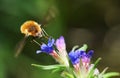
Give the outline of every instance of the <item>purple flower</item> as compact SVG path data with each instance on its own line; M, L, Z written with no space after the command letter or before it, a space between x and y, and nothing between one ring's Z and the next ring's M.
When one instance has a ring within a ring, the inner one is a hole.
M68 57L66 49L66 46L65 41L63 36L61 36L56 40L55 45L57 49L57 52L61 59L61 64L62 64L68 67L69 66Z
M40 52L48 53L49 54L53 52L54 48L53 47L55 40L50 38L49 39L47 44L45 44L43 43L40 48L41 48L41 50L37 50L36 54L37 53L42 53Z
M63 36L61 36L61 37L57 39L55 44L57 48L60 52L66 49L66 46L65 41Z
M74 51L73 50L69 53L69 57L73 65L78 64L80 62L80 58L83 53L83 51L80 51L79 49Z
M90 60L92 56L94 51L92 50L90 50L86 55L86 52L83 53L81 57L81 59L83 66L85 66L87 69L90 63Z

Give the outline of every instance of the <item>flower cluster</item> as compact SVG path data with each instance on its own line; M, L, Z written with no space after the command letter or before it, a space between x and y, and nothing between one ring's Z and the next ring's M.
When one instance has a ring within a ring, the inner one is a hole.
M69 65L68 60L68 56L66 50L66 46L65 41L63 36L60 37L60 38L55 41L53 38L49 38L48 43L46 44L43 43L40 47L41 50L37 50L36 54L37 53L41 53L42 52L46 53L50 55L58 62L62 65L65 65L67 68ZM57 48L57 50L54 49ZM54 46L55 46L55 47L54 48Z
M37 54L39 53L43 53L41 52L51 55L60 65L43 66L41 65L31 64L38 67L39 67L43 69L49 70L52 69L56 70L57 69L63 70L62 76L66 78L109 78L109 77L118 75L118 73L109 73L105 74L106 69L102 70L104 71L100 73L98 69L97 70L96 66L100 59L99 59L93 64L91 63L91 59L94 51L92 50L88 50L90 51L86 52L87 50L87 45L85 44L81 47L79 49L79 46L74 46L72 50L67 54L65 41L63 36L60 37L56 40L52 38L49 38L47 43L46 44L44 43L40 46L40 50L37 50L36 52ZM72 68L70 65L69 59L70 60L72 64Z
M93 50L88 51L88 53L85 52L87 48L87 47L86 43L85 45L82 45L84 46L78 49L76 49L77 47L76 45L69 54L69 57L72 63L75 70L75 72L74 72L77 77L78 78L86 78L90 70L89 71L91 64L90 66L90 61L93 54Z

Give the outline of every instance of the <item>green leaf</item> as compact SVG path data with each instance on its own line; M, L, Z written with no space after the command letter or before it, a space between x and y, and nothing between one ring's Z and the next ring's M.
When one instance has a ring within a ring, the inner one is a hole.
M115 76L120 76L120 73L116 72L110 72L103 75L104 78L109 78Z
M106 70L107 72L108 67L106 67L101 73L101 75L105 74Z
M90 71L87 78L93 78L93 74L96 67L98 63L101 59L102 58L98 58L94 64L94 65Z
M63 72L62 72L61 76L65 78L73 78L75 77L71 74L65 71Z
M60 70L58 71L66 69L66 66L62 65L45 65L47 66L44 65L32 64L31 65L39 68L45 70L56 70L56 71Z

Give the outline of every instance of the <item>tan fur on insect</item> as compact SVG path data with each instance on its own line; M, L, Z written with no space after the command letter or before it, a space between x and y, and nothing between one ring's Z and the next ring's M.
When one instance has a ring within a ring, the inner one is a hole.
M21 33L25 34L26 36L30 36L39 37L37 36L41 37L42 35L41 36L42 29L40 27L41 25L34 21L30 20L31 21L26 21L26 22L22 24L20 29L21 31Z

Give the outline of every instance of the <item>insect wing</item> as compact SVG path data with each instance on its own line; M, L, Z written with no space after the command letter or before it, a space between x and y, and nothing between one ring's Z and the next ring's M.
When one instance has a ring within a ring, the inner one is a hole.
M16 45L15 50L15 57L17 58L20 53L22 52L23 48L24 47L26 43L26 38L27 40L28 36L26 36Z

